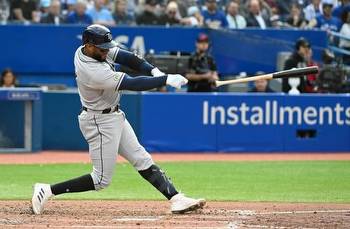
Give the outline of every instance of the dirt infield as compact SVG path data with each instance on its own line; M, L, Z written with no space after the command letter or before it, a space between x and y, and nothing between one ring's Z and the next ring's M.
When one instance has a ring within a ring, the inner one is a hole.
M32 215L31 213L29 201L0 201L0 228L119 228L350 228L350 204L320 204L258 203L214 202L209 202L205 208L194 213L179 215L174 215L169 212L169 206L167 202L162 201L59 201L55 200L48 203L46 210L42 215Z
M153 160L158 162L165 161L273 161L296 160L350 160L350 153L302 153L304 154L296 153L224 153L152 153ZM50 151L45 151L38 153L28 153L10 154L0 153L0 164L31 164L68 163L89 163L90 161L89 156L87 152ZM125 162L125 159L118 157L117 162Z
M217 202L211 201L202 209L193 213L181 215L172 215L169 210L169 203L165 201L84 201L50 200L43 215L36 216L31 213L30 200L26 201L0 201L0 228L350 228L350 204L300 203L283 203ZM350 153L337 154L333 153L325 154L251 154L152 154L155 161L223 161L232 160L236 161L293 160L350 160ZM89 163L88 153L46 152L31 154L0 154L0 164L54 163ZM118 158L118 162L126 162L122 158Z

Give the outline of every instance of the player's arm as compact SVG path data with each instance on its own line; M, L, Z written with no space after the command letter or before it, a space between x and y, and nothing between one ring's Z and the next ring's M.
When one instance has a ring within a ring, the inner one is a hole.
M187 82L186 78L178 74L170 74L162 76L156 77L144 76L130 77L129 75L125 74L118 88L116 89L120 90L141 91L149 90L161 87L167 85L173 86L173 87L177 88L181 88L181 86L186 84Z
M167 76L166 75L158 77L143 76L131 77L129 75L125 74L118 89L119 90L141 91L150 90L156 88L161 87L166 85Z
M180 88L187 83L187 79L182 76L178 74L170 74L157 77L147 76L142 76L132 77L125 73L121 72L117 72L113 71L110 67L107 66L99 69L99 77L91 77L87 85L102 90L107 89L122 90L141 91L148 90L161 87L167 85L172 86L176 88Z
M159 76L165 75L165 74L144 59L139 57L135 54L126 50L118 48L114 49L113 49L111 55L114 62L128 67L141 73L146 75Z

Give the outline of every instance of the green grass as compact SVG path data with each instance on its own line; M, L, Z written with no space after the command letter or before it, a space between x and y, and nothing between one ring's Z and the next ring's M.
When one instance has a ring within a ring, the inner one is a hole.
M321 202L350 203L350 161L294 161L290 162L199 162L161 163L160 165L172 179L173 183L183 192L190 196L203 197L209 200L240 201L269 201L292 202ZM37 182L55 183L88 173L91 169L91 164L56 164L52 165L0 165L0 199L31 199L32 185ZM90 192L75 194L60 195L58 199L140 199L144 200L153 199L165 199L155 189L139 176L137 172L128 164L118 164L114 175L112 184L106 189L99 192Z

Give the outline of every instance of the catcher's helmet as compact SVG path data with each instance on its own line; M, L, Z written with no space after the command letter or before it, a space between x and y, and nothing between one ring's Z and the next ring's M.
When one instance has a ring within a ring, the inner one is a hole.
M112 48L116 46L116 42L112 39L112 35L109 29L102 25L95 24L88 26L84 31L82 36L83 44L85 44L89 43L94 45L97 47L104 49L108 49Z

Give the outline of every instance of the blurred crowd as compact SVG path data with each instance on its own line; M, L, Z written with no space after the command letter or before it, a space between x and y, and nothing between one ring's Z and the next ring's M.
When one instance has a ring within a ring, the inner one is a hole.
M63 24L86 24L97 23L109 26L118 25L146 25L187 26L202 26L212 28L236 28L257 27L263 29L270 27L275 28L317 28L339 32L345 24L344 32L349 33L349 24L350 0L0 0L0 20L2 24L11 23L17 23L30 24L34 23Z
M339 33L341 38L337 41L337 46L346 51L350 51L350 11L350 0L0 0L0 24L52 24L56 25L67 24L89 24L96 23L108 26L125 25L129 26L142 25L183 26L195 27L240 29L251 27L264 29L269 28L285 28L306 29L317 28L328 31ZM197 40L197 49L191 57L189 72L187 76L190 80L189 91L211 91L213 82L218 79L215 62L210 56L204 59L214 61L203 62L201 49L209 49L203 44L208 43L207 37ZM284 69L317 65L313 60L311 46L306 39L296 43L295 51L287 61ZM309 76L305 79L301 77L298 88L300 92L317 92L316 76ZM11 70L7 69L2 74L0 86L15 86L15 76ZM256 82L252 91L271 91L266 82ZM290 91L289 83L283 82L283 91ZM350 55L344 55L344 64L350 64ZM208 72L199 71L198 67L205 68Z

